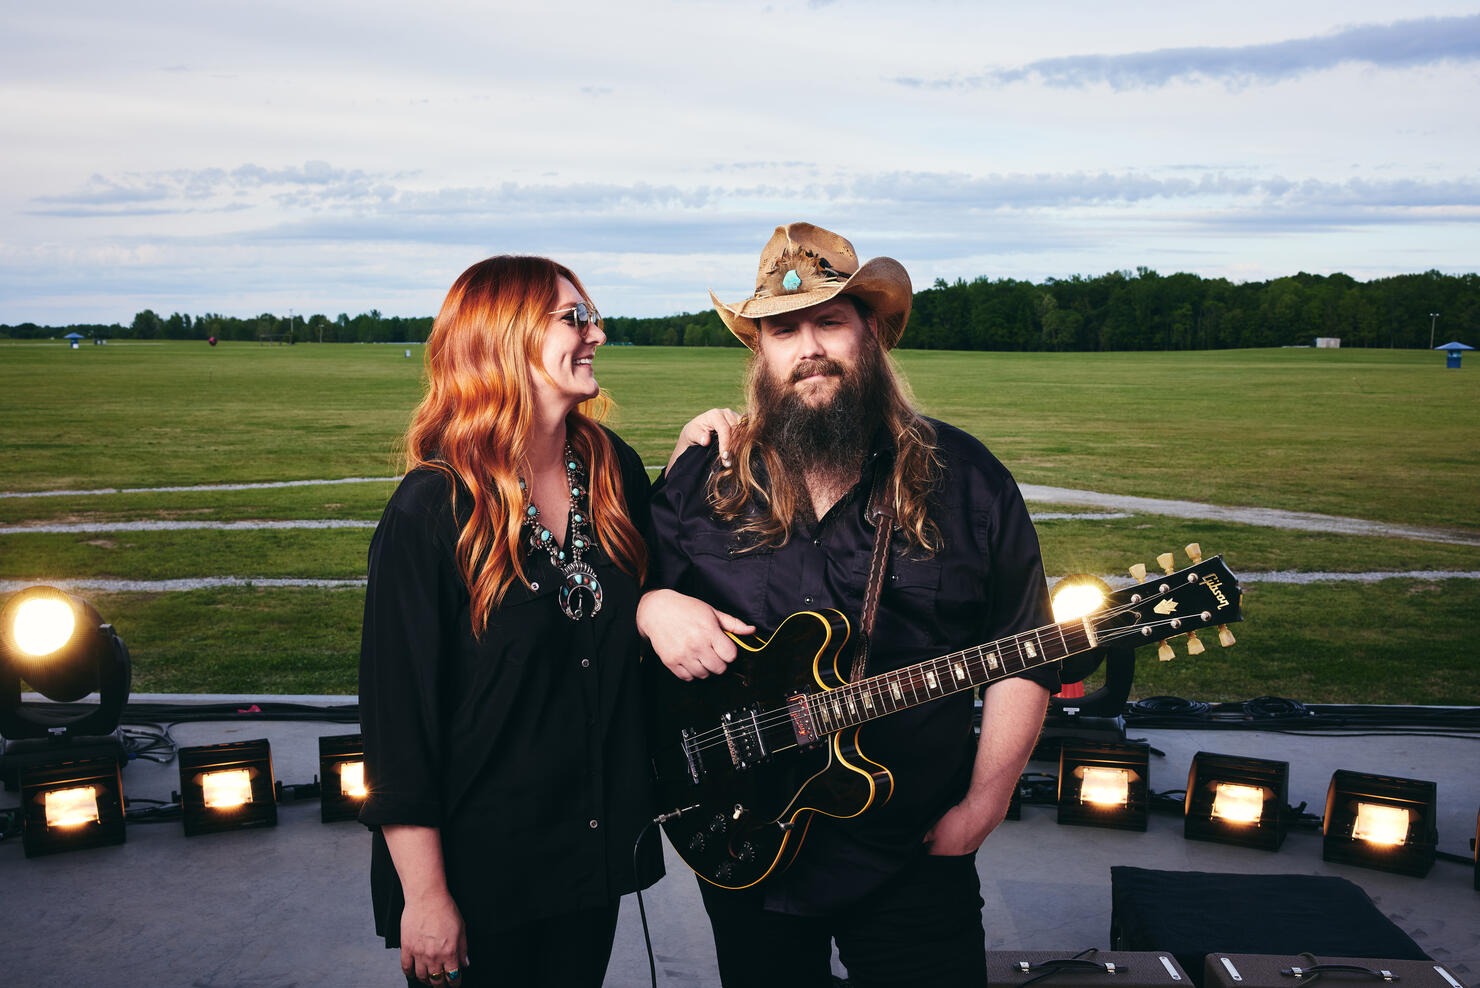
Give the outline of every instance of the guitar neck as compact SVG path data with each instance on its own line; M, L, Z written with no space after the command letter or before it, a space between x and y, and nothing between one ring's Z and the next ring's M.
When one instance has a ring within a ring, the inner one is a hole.
M1070 621L1043 627L883 673L825 692L792 699L794 718L796 703L803 703L819 736L849 728L923 703L1046 665L1097 646L1098 641L1084 621Z

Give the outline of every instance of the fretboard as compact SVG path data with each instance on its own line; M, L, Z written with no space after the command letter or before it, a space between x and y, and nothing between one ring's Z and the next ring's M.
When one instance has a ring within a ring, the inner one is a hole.
M870 677L849 685L803 698L818 735L833 733L922 703L991 682L1089 650L1096 644L1080 620L1046 626Z

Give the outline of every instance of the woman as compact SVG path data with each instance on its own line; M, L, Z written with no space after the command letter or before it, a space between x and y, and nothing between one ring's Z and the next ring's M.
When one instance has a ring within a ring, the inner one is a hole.
M633 848L651 814L637 679L638 642L634 614L646 562L647 474L637 453L597 423L604 405L591 360L605 334L580 282L571 271L545 258L504 256L475 263L452 285L427 341L428 388L406 436L407 474L389 503L371 544L360 675L360 699L370 791L360 819L375 830L372 873L377 932L399 948L407 981L458 988L482 984L600 985L609 959L621 895L652 884L662 873L661 851L653 833ZM691 422L686 437L709 436Z

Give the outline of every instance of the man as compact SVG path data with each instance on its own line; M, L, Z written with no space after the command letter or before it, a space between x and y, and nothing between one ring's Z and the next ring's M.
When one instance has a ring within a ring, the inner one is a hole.
M725 325L751 349L747 415L734 427L723 459L712 448L690 447L653 488L652 587L639 608L638 626L672 674L684 680L724 674L737 649L725 632L771 631L795 611L835 607L858 629L876 532L866 509L879 472L896 516L867 659L869 676L1052 622L1037 540L1017 487L1007 470L972 436L916 413L886 354L901 338L913 299L908 274L891 258L876 258L861 266L848 240L810 224L778 227L762 253L755 295L732 307L711 296ZM851 820L815 815L797 858L786 871L750 889L731 891L701 882L725 987L828 984L832 940L855 986L985 985L984 938L975 851L1006 813L1014 786L1034 745L1055 676L1044 671L997 681L985 690L982 738L972 751L972 697L967 690L868 723L858 746L893 773L893 796Z

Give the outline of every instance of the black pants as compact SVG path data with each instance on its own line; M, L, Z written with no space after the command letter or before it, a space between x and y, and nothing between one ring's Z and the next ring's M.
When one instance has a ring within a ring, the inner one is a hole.
M793 916L763 909L763 892L756 890L726 891L699 881L712 926L723 988L821 988L830 984L831 943L834 939L853 988L904 988L912 986L983 988L986 984L985 939L981 917L982 901L974 854L957 857L924 856L884 885L848 907L826 917Z
M458 982L449 988L488 988L492 986L534 988L601 988L611 953L619 912L619 900L607 906L562 915L516 927L492 930L477 928L477 919L467 917L470 961ZM424 984L408 976L408 988L425 988Z

